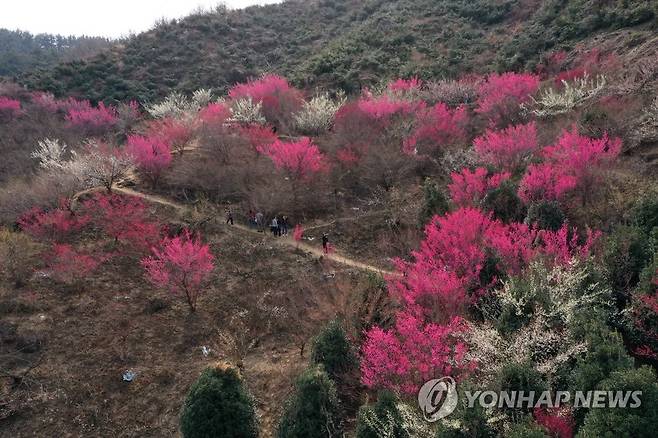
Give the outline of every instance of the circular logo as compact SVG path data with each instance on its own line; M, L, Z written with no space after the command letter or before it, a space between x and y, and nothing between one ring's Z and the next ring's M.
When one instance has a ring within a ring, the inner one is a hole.
M418 394L418 402L424 417L429 422L435 422L451 414L456 408L458 401L458 394L456 388L456 383L452 377L443 377L439 379L434 379L427 382L422 386Z

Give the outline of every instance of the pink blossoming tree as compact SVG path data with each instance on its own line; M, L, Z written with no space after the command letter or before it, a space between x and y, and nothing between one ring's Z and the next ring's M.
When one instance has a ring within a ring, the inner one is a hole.
M163 171L169 167L172 161L172 156L170 146L158 137L149 137L134 135L128 136L127 145L128 151L133 157L139 171L149 179L153 186L155 186Z
M361 377L363 384L372 389L389 389L411 395L416 394L421 385L428 380L437 376L449 375L459 378L474 367L464 359L468 348L457 336L467 330L467 325L463 319L456 317L444 324L427 323L413 314L402 312L397 314L395 327L388 331L376 326L368 331L362 348Z
M501 74L492 74L488 76L486 81L481 83L479 87L479 97L477 101L477 107L475 111L488 119L491 126L504 126L513 122L518 119L520 112L520 105L528 101L533 94L539 89L539 77L528 73L516 73L508 72Z
M156 286L169 290L173 294L185 296L187 304L193 313L196 309L197 300L204 287L209 280L214 269L214 257L210 251L209 246L202 243L200 237L191 235L188 230L181 235L173 238L165 238L158 247L152 249L153 255L142 260L142 265L146 272L147 279Z
M409 137L404 140L403 145L403 151L410 154L415 153L431 153L443 147L465 140L466 134L465 130L468 119L466 109L463 105L453 110L443 103L439 103L429 108L421 108L417 113L416 128Z
M476 206L485 196L490 191L500 186L500 184L509 179L511 175L507 172L490 175L486 168L480 167L471 172L468 168L465 168L459 173L452 172L451 177L452 182L448 187L453 203L460 207L471 206Z
M480 159L483 163L489 164L513 173L521 171L528 160L537 149L538 145L536 124L532 122L527 124L511 126L501 131L487 130L485 134L479 137L474 140L474 148Z

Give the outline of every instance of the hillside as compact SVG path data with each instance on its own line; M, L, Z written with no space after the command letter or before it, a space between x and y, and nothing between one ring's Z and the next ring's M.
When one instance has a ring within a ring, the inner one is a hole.
M524 438L655 437L658 426L658 44L654 2L611 1L352 1L324 0L199 14L161 25L87 59L23 75L24 84L0 82L0 436L21 438L66 436L276 438Z
M42 68L53 68L56 64L89 58L97 54L103 49L109 47L111 43L108 39L97 37L76 37L46 34L34 35L28 32L0 29L0 76L13 77Z
M531 69L540 61L540 55L548 50L568 47L596 32L643 24L655 27L656 1L637 1L553 0L541 2L533 0L397 0L322 0L304 1L290 0L284 4L255 7L234 11L218 8L214 13L199 13L178 21L165 23L89 60L76 61L22 76L21 82L31 88L50 91L59 96L68 95L107 101L133 99L149 101L162 97L172 90L190 92L200 87L211 87L220 92L234 84L267 72L282 74L298 85L310 88L317 86L354 92L365 86L371 86L395 77L417 76L428 79L474 72L482 73L490 70Z

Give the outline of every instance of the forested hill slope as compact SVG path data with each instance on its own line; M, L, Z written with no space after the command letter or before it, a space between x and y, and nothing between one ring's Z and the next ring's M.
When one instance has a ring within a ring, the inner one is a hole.
M88 60L75 61L22 76L19 81L33 89L44 89L59 95L76 95L94 100L153 100L175 90L188 92L201 87L212 87L220 91L235 83L265 72L275 72L289 77L299 85L311 88L317 86L354 91L365 85L373 85L390 78L416 75L426 79L494 69L532 69L544 52L559 47L568 47L594 33L633 26L656 26L657 1L548 0L290 0L281 4L230 11L220 7L211 12L194 14L182 20L161 23L153 29Z
M101 50L110 46L111 41L105 38L84 36L80 37L45 34L34 35L28 32L0 29L0 76L10 77L32 71L38 68L52 68L58 63L87 58L98 54Z

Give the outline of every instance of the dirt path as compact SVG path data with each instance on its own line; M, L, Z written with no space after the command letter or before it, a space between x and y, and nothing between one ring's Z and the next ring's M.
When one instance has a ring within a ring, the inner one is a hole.
M354 260L336 253L325 255L321 249L302 242L298 242L294 240L289 236L277 237L279 238L271 237L266 233L258 233L258 231L240 224L236 224L232 226L245 232L259 236L281 246L296 248L318 257L323 257L341 264L362 270L376 273L381 275L394 276L400 275L398 273L380 268L369 264ZM120 187L114 187L113 191L127 195L141 198L157 204L165 205L180 210L185 210L186 206L171 201L159 196L146 194L128 188Z

